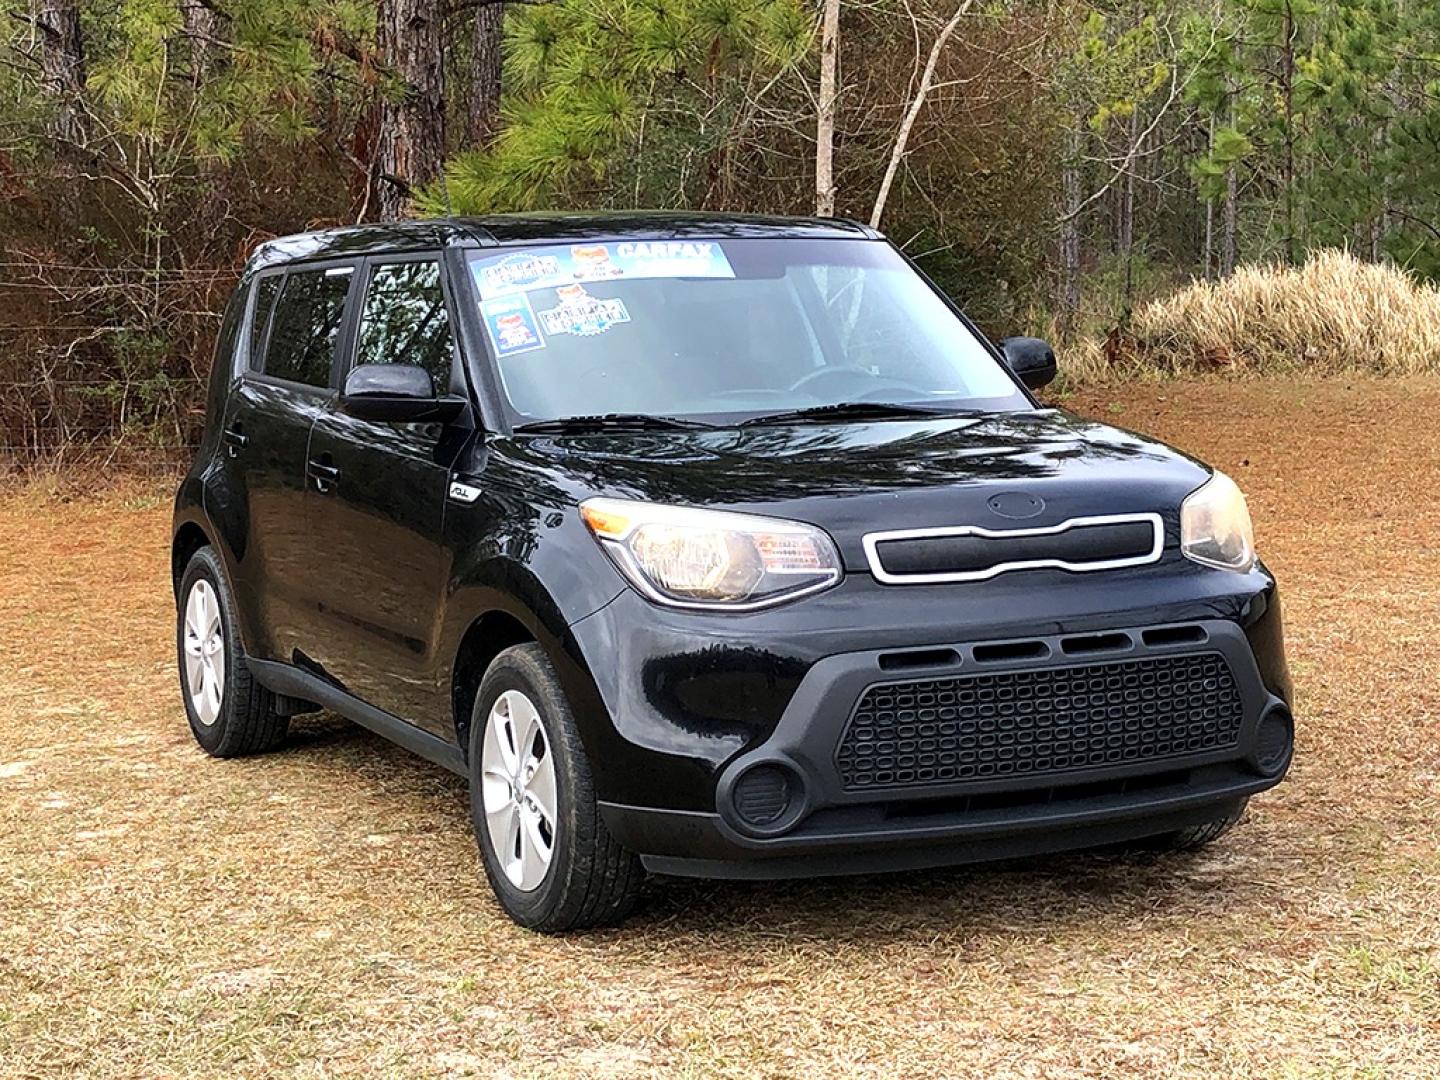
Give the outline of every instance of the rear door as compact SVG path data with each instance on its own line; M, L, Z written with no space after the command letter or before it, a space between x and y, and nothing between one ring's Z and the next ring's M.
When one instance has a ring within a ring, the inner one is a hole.
M308 609L314 608L314 584L303 570L311 560L306 468L308 443L314 419L332 396L346 300L357 267L350 261L261 272L252 291L245 360L227 406L222 436L231 496L240 504L226 511L241 520L235 554L234 584L244 616L247 650L261 658L295 662L301 658Z
M323 589L314 657L330 678L370 704L443 735L449 734L448 703L436 682L438 624L452 560L443 540L442 525L451 467L472 435L473 421L396 423L361 420L341 412L334 398L319 411L310 444L312 545L324 554ZM440 253L370 258L360 270L355 297L357 316L343 371L360 364L414 364L429 373L437 395L465 391L454 342L452 312Z

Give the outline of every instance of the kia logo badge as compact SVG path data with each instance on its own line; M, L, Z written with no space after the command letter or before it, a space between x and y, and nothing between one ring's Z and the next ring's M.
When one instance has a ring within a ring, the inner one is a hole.
M1011 519L1028 519L1039 515L1045 508L1045 502L1037 496L1018 492L1006 492L995 495L988 500L988 507L999 516Z

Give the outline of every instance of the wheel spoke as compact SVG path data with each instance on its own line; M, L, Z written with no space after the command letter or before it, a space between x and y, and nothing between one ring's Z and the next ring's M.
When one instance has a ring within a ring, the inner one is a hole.
M208 725L213 723L218 715L219 696L217 691L213 673L207 670L202 674L202 684L196 699L197 710L203 722Z
M522 733L516 745L520 761L529 764L534 758L537 733L543 748L544 741L543 726L538 712L528 698L518 694L518 700L521 704L519 710L519 715L516 719L516 729Z
M204 666L203 660L197 655L186 655L186 676L188 688L192 701L196 698L203 686Z
M485 816L490 842L502 866L508 868L512 855L514 841L512 825L515 816L513 805L508 802L493 810L487 810Z
M514 776L516 769L516 758L511 742L510 719L506 705L505 695L502 695L491 712L488 722L482 752L482 764L486 769L493 768L503 773L507 778Z
M221 612L218 599L207 585L205 592L207 619L205 626L207 638L219 635L221 627Z
M499 770L486 767L482 774L482 799L487 815L512 806L510 779Z
M207 583L202 580L196 583L192 595L197 636L205 638L209 623L209 588Z
M512 811L506 826L504 847L496 850L501 856L507 877L518 888L524 888L523 867L525 841L519 813Z
M530 812L522 812L520 816L522 820L522 856L521 861L522 879L521 888L532 889L538 886L543 879L550 863L551 848L540 833L538 819Z
M527 793L534 801L553 834L556 820L556 778L552 760L548 752L545 757L534 763L534 774L527 785Z

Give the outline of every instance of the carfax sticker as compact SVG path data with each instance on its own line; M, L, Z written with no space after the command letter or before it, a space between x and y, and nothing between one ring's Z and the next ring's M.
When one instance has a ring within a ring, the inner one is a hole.
M545 343L539 331L535 314L528 297L523 293L484 301L480 306L482 316L497 356L501 358L545 347Z
M630 316L623 302L618 299L603 299L591 296L582 285L574 284L556 288L558 303L556 307L539 312L539 323L546 333L552 335L570 334L581 336L594 336L605 332L615 325L630 322Z
M616 243L615 257L620 266L630 268L624 276L639 277L679 277L734 278L734 271L719 243L707 241L632 241Z
M483 300L570 284L652 278L734 278L734 271L719 242L692 241L632 241L544 247L476 260L473 270Z

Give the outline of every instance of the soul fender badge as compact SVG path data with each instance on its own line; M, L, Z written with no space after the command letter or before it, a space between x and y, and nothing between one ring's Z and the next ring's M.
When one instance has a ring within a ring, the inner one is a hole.
M453 500L465 504L473 504L480 496L481 490L477 487L458 481L452 481L449 488L449 497Z

